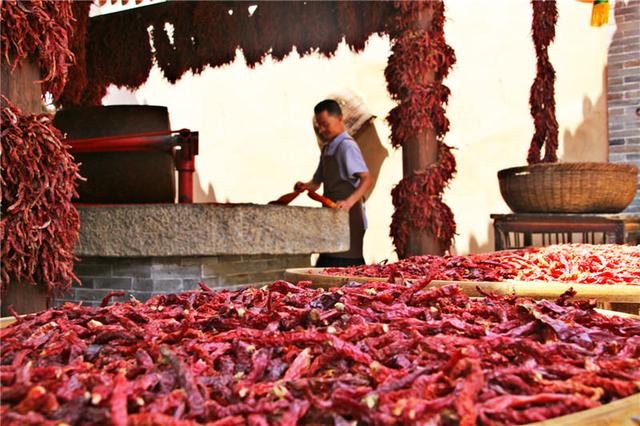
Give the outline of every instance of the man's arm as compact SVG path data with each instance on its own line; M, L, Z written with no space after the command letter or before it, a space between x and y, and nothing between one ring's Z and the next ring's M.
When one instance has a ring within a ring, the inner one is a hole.
M322 158L321 158L315 171L312 179L308 182L304 182L298 181L294 186L294 191L302 192L307 189L309 189L313 191L317 191L320 187L323 180L322 171Z
M369 190L372 185L373 181L371 176L369 172L354 173L360 179L358 185L352 194L348 198L344 200L340 200L336 202L338 208L343 209L348 211L359 201L363 198L365 193Z

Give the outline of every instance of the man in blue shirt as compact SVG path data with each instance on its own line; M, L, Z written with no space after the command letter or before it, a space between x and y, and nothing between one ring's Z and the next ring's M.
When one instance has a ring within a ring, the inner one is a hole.
M363 197L372 184L372 180L358 145L345 130L341 108L335 100L328 99L317 104L314 109L315 118L318 126L318 134L324 144L322 150L319 163L311 181L304 183L298 181L293 189L298 190L304 185L315 191L324 184L324 195L335 201L338 207L349 212L350 234L350 249L346 252L321 254L316 265L320 267L338 267L358 265L364 264L363 253L363 239L366 228L366 218L363 203Z

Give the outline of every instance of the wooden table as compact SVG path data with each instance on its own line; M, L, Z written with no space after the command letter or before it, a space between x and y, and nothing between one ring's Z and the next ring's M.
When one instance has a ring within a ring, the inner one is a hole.
M599 243L638 244L640 237L640 214L542 214L524 213L522 214L493 214L489 216L494 220L495 250L500 250L520 248L531 246L543 246L560 243L581 242L595 244Z

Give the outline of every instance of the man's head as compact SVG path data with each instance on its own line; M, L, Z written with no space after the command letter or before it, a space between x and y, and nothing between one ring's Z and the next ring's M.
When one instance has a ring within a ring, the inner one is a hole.
M345 127L343 122L342 111L339 105L335 100L328 99L320 102L314 108L315 120L317 124L317 131L323 141L324 142L328 142L345 131Z

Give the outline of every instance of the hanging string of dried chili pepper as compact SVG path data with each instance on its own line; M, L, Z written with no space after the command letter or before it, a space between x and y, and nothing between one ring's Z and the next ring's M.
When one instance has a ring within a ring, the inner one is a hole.
M294 2L282 1L270 1L260 3L255 12L256 24L260 32L261 41L270 45L272 58L277 61L281 60L291 52L293 47L291 35L296 26L296 21L297 17L295 12L298 8Z
M155 54L156 63L168 81L173 84L180 78L182 74L177 59L177 54L175 50L175 46L171 40L167 31L167 23L163 17L160 18L154 22L151 32Z
M78 167L68 149L61 141L62 135L52 124L48 114L25 115L7 99L3 96L0 122L2 129L1 181L2 203L0 230L2 265L0 281L4 291L9 282L30 285L38 284L45 285L50 293L59 293L67 290L76 278L73 272L74 250L79 230L79 216L71 200L76 195L76 183L79 178Z
M393 2L266 2L258 4L252 15L246 2L172 2L156 5L138 13L122 12L95 17L90 20L86 37L86 60L78 63L76 72L78 76L86 75L86 84L83 78L72 79L61 105L99 105L110 84L135 90L146 81L154 61L169 81L174 84L186 72L201 73L207 66L216 67L232 63L239 47L242 51L248 66L254 67L263 61L270 51L274 59L281 60L295 47L300 55L316 52L328 57L334 54L343 36L352 50L361 51L370 34L383 33L388 18L395 10ZM150 44L147 29L152 26L153 49ZM173 28L171 37L165 28L165 24ZM83 51L74 44L74 53Z
M51 93L54 99L58 98L62 92L66 81L69 67L74 62L74 56L69 47L69 37L73 30L73 16L71 4L71 0L46 0L35 2L22 2L15 0L1 1L0 26L0 33L2 60L7 62L13 70L23 60L32 55L38 59L42 74L42 91Z
M342 39L342 29L332 30L332 28L338 28L338 23L336 16L337 2L333 1L321 1L317 2L307 2L303 5L306 12L302 14L305 20L304 34L298 34L299 37L307 36L309 45L317 48L319 53L325 57L332 57Z
M185 2L181 4L173 4L173 10L179 7L185 12L176 14L172 21L173 27L173 43L176 56L175 60L180 64L178 71L182 75L188 71L194 72L204 70L204 65L197 53L196 40L193 23L198 2Z
M238 44L234 37L235 33L231 26L232 21L228 13L228 6L221 2L206 2L197 2L192 22L197 56L201 65L192 71L197 73L202 71L207 66L216 67L230 64L234 60Z
M86 60L87 37L89 21L89 13L92 2L76 1L72 5L72 11L75 21L74 26L74 30L69 39L69 47L75 57L75 63L69 67L68 80L62 93L59 100L59 104L65 106L75 106L80 104L89 83L87 72Z
M555 0L532 0L533 13L532 24L532 38L534 42L537 59L536 76L530 92L530 106L531 114L534 120L535 132L532 138L527 158L529 164L544 162L557 162L558 136L558 124L556 119L554 94L555 72L548 55L548 47L555 37L555 27L558 16L557 8ZM540 158L543 145L545 148L544 157Z
M80 24L76 31L82 32L82 19L88 20L84 36L84 45L73 43L73 52L80 59L70 68L75 78L70 78L58 103L63 106L100 105L109 85L131 89L136 89L146 82L153 64L153 56L147 29L150 24L146 16L134 16L115 13L88 19L89 8L79 8L82 14L77 19ZM87 4L87 2L75 2L74 6L79 3Z
M387 118L392 130L391 143L396 148L417 135L430 131L434 132L438 149L438 161L424 171L405 176L392 190L392 199L395 209L392 220L390 233L398 253L403 256L411 229L428 230L438 239L444 251L449 249L456 229L452 211L441 199L443 192L456 170L456 163L450 147L443 143L444 135L449 131L449 122L445 114L445 107L450 91L442 82L455 62L455 54L444 38L444 4L439 2L402 2L398 4L398 16L394 19L390 34L392 38L392 51L385 73L390 94L398 104L389 114ZM429 31L415 29L415 23L421 13L433 13ZM424 76L434 74L433 82L424 82Z
M87 50L90 82L94 81L98 84L105 87L110 84L131 89L137 88L146 82L153 64L153 58L150 49L149 35L147 30L148 24L145 20L132 20L130 16L114 14L114 18L106 19L92 19L90 23L88 45ZM135 57L135 61L130 61L128 56L122 54L123 46L126 46L126 50Z
M394 2L383 1L379 2L348 2L340 1L337 6L339 27L344 33L345 40L347 44L353 51L358 52L364 50L366 42L372 34L383 34L386 26L387 17L394 15Z
M338 2L336 12L337 23L344 33L346 42L353 51L362 51L370 34L363 34L363 23L361 20L361 14L359 14L362 2Z
M247 66L253 68L262 62L270 47L262 41L259 36L259 31L257 27L255 15L249 15L248 4L242 3L236 3L233 8L233 13L230 18L234 21L233 27L236 31L236 37L242 50Z

